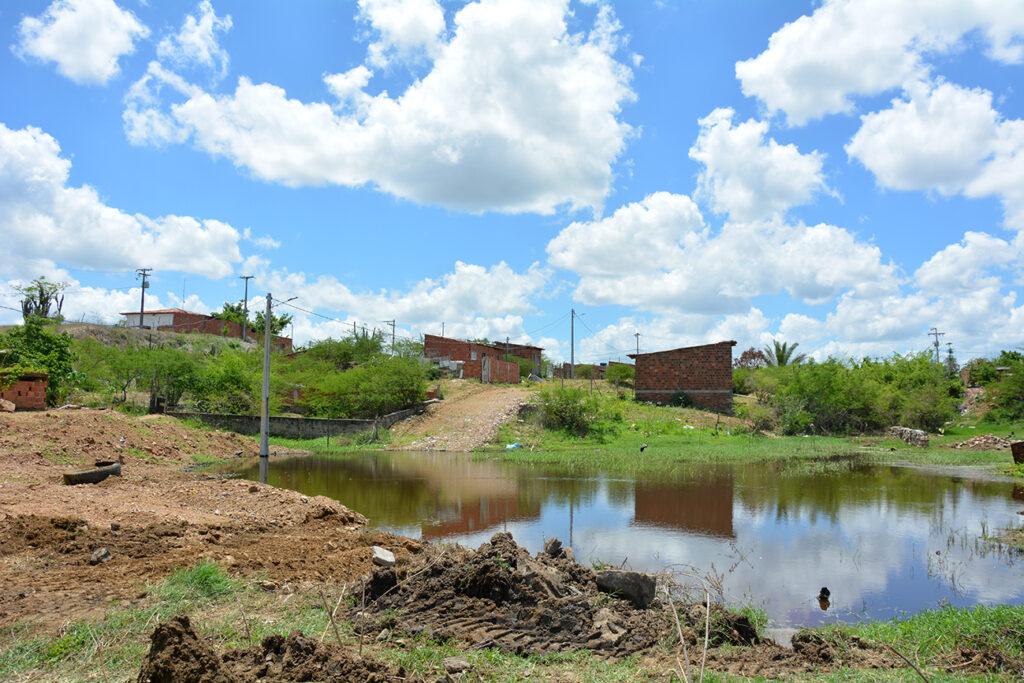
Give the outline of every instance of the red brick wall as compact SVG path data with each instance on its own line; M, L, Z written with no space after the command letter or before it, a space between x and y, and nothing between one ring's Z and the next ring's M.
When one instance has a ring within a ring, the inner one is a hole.
M426 334L424 338L424 357L432 359L446 358L456 361L463 361L463 378L481 379L482 371L482 360L485 356L490 358L490 381L501 383L519 383L519 363L503 361L504 354L492 346L447 338Z
M46 408L46 399L47 379L45 375L31 375L21 378L5 391L0 392L0 398L13 402L18 409L23 409L33 410Z
M696 406L725 413L732 413L732 348L736 341L725 341L718 343L677 349L655 353L629 354L636 362L636 395L639 400L667 404L674 393L684 391Z

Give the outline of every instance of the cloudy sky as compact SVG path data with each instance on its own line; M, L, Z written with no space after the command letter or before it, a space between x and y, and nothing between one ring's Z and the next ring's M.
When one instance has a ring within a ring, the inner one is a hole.
M559 0L363 0L147 2L143 0L11 0L0 10L0 254L0 325L20 319L11 286L42 275L67 282L66 317L114 323L140 303L136 268L154 269L146 308L179 307L208 313L243 297L242 275L250 275L250 308L268 292L295 305L294 336L299 343L397 319L399 335L438 333L540 344L555 358L569 358L570 308L576 308L576 358L589 363L621 358L638 344L644 352L734 338L740 349L781 338L816 356L871 356L926 349L934 326L962 360L1024 343L1024 0L649 1Z

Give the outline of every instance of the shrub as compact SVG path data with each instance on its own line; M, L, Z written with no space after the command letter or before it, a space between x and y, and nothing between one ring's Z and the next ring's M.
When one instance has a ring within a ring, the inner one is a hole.
M675 392L670 398L669 401L669 406L688 408L693 406L693 402L689 394L683 391Z
M344 418L371 418L399 410L424 399L426 395L426 370L416 359L378 357L368 363L341 373L333 373L316 379L309 384L307 390L307 404L314 414L321 417Z
M635 377L635 367L627 364L615 364L608 367L605 377L608 382L616 386L622 387L631 385Z
M598 399L581 389L559 389L544 389L540 395L540 412L542 424L549 429L561 430L579 437L587 436L601 417L601 409Z

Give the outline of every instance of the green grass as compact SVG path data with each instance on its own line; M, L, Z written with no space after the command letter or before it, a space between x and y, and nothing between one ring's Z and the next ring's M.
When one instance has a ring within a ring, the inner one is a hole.
M379 428L376 439L371 440L371 431L307 439L296 439L283 437L269 436L269 443L273 445L321 454L328 454L340 450L349 450L359 448L374 449L383 447L391 442L391 435L389 430ZM254 437L258 444L259 438Z
M865 623L853 626L828 626L815 630L827 638L832 638L842 647L843 636L855 635L867 640L890 645L924 668L940 668L944 657L955 656L961 648L996 651L1006 658L1019 661L1024 659L1024 606L995 605L966 608L945 607L922 612L907 618Z

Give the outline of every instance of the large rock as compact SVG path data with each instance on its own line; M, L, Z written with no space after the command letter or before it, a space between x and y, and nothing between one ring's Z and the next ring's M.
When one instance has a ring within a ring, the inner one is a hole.
M644 608L648 606L654 598L655 592L655 577L638 572L618 570L601 570L596 572L595 579L600 590L629 600L637 607Z
M386 567L394 567L396 561L393 552L378 546L372 546L372 560L375 565Z
M899 426L894 426L889 429L890 435L907 443L913 446L920 447L927 447L929 444L929 438L927 433L921 430L908 428Z
M0 412L15 412L17 406L12 402L5 399L0 399Z

